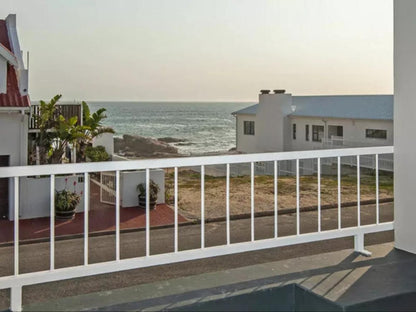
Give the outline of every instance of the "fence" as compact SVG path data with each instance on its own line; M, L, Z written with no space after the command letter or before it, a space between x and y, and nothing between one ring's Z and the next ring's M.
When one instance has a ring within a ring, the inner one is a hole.
M0 178L9 178L13 181L14 211L15 218L14 227L14 275L0 277L0 289L11 289L11 310L16 311L22 308L22 290L23 286L107 273L223 255L338 238L354 236L355 250L364 253L364 234L393 229L393 222L380 222L379 214L379 155L393 154L393 147L371 147L369 148L318 150L310 151L220 156L160 159L55 165L11 167L0 168ZM90 264L88 250L88 228L89 192L88 183L84 183L84 265L55 269L55 213L54 200L56 175L72 173L82 173L86 182L92 172L115 171L115 207L116 221L115 238L116 244L114 261ZM145 256L125 259L120 259L120 173L126 170L145 170L147 190L149 193L150 169L174 168L174 252L151 255L150 250L150 218L149 195L146 202ZM19 177L45 175L50 176L50 270L20 274L19 269ZM200 223L201 239L199 248L183 251L178 249L178 167L200 167L201 207L201 219ZM226 168L226 229L224 246L205 247L205 166L224 164ZM230 164L250 163L251 193L250 242L230 243ZM255 208L255 187L254 183L256 162L272 162L274 170L274 238L256 240L254 228ZM296 235L278 236L278 163L289 160L295 162L296 184ZM300 162L307 159L317 159L317 185L318 217L315 233L300 233ZM321 230L321 168L322 160L333 157L337 158L338 220L336 230ZM348 156L356 158L357 188L357 225L352 227L342 227L341 220L341 158ZM362 225L360 218L360 158L369 155L375 155L376 223Z

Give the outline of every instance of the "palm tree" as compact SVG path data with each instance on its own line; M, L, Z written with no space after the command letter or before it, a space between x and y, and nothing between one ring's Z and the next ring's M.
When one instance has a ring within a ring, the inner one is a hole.
M83 115L83 125L85 128L85 138L78 139L77 159L85 161L85 150L87 146L92 144L93 139L101 134L106 133L115 133L112 127L106 127L102 125L102 120L108 117L105 115L106 109L104 108L100 108L95 112L91 114L88 104L84 101L82 101Z

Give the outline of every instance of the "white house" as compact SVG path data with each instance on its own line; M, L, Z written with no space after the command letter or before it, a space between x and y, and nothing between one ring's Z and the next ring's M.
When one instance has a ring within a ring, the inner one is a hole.
M28 91L28 70L24 68L23 60L16 29L16 15L8 15L5 20L0 20L0 143L0 166L15 166L27 164L28 117L30 102ZM9 203L12 203L13 197L9 189L11 189L11 182L6 179L0 179L0 217L3 218L8 216Z
M326 96L294 96L284 93L284 90L277 90L272 94L267 93L266 89L259 96L259 103L233 113L236 117L236 150L244 153L294 151L299 150L308 150L320 148L373 146L380 145L393 145L393 95L348 95Z

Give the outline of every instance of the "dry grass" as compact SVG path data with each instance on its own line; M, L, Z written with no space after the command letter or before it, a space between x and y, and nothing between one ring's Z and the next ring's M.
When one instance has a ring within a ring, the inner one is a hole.
M179 172L178 189L178 205L181 213L188 218L200 218L201 198L200 173L189 170L183 170ZM205 175L205 218L225 216L226 204L226 177L214 177ZM250 176L230 177L230 214L249 213L251 208L251 202L250 193L251 189ZM272 176L255 176L255 212L274 210L274 180ZM278 205L279 209L296 207L296 178L291 176L283 176L278 178ZM318 201L317 192L318 188L316 176L301 176L300 181L300 207L316 206ZM321 176L321 205L337 203L337 176ZM341 183L341 202L357 201L357 183L355 175L342 176ZM375 199L375 176L370 173L361 175L360 186L361 200L368 200ZM393 175L380 175L380 198L393 197ZM173 204L173 171L168 171L166 175L166 200L167 204Z

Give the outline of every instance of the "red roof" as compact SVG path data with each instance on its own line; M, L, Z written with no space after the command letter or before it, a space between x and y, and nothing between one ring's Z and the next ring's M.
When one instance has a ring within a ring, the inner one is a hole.
M5 20L0 20L0 43L9 50L11 51L11 46L9 41L7 28Z
M1 93L0 96L0 107L30 107L30 102L28 95L23 96L20 94L18 81L15 68L12 65L8 64L7 69L7 94ZM11 50L11 46L9 40L7 28L5 20L0 20L0 43L9 50Z

